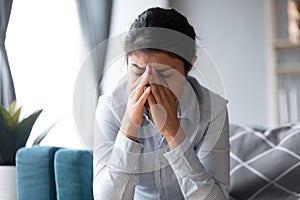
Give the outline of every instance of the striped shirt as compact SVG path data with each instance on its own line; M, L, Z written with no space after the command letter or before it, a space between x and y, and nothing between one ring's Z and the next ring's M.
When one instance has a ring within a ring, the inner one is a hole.
M228 199L229 185L229 131L227 109L227 100L200 85L195 78L187 76L186 82L178 111L181 127L186 135L185 140L175 148L170 151L164 137L158 132L145 108L143 119L143 124L138 132L138 142L132 141L119 132L121 122L125 112L128 96L127 81L123 79L111 94L100 96L95 116L97 123L94 136L94 179L93 190L95 199L110 200L120 199L125 200L160 200L181 200L185 199L194 200L206 199L211 200Z

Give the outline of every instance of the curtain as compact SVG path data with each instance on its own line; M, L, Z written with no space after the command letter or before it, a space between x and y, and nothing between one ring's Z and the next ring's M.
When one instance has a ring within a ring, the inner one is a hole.
M107 44L104 40L108 39L112 7L112 0L98 1L100 0L90 0L86 1L78 0L76 2L83 43L83 54L85 58L80 70L75 84L73 100L74 112L74 116L77 130L83 145L87 149L92 149L93 141L94 113L98 97L100 94L98 87L98 83L101 77L105 60L105 53Z
M299 122L300 120L300 74L294 74L290 75L281 75L279 79L279 119L281 124Z
M7 53L5 47L6 30L7 30L8 23L10 16L12 4L13 0L0 0L0 104L5 107L8 108L11 102L16 99L15 95L15 91L8 60Z
M83 48L83 55L89 56L91 51L98 45L109 37L109 30L111 18L112 6L113 0L100 1L98 0L89 0L87 1L77 0L77 10L79 18L79 22L81 27L82 37L84 43ZM104 55L100 55L97 57L93 57L93 63L95 72L101 73L103 69L101 67L104 63L105 58Z

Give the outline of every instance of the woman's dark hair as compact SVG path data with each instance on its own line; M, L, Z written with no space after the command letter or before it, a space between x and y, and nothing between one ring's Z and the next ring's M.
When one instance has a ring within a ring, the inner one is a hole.
M162 52L166 53L171 56L180 59L184 64L186 72L192 67L191 62L195 54L195 41L196 35L193 27L188 22L187 18L174 9L166 9L155 7L156 8L151 8L141 13L131 26L129 32L126 37L125 42L125 48L127 59L130 54L136 51L147 51ZM181 35L184 34L184 37L188 36L188 40L186 39L179 39L183 36L169 36L175 34L163 34L161 30L168 30ZM159 30L152 29L152 31L150 27L157 28L163 28ZM162 46L161 43L163 43L163 48L156 48Z

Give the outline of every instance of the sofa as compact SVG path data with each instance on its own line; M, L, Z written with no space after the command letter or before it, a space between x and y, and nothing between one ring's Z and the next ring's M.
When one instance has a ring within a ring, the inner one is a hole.
M92 185L93 177L93 158L91 152L84 150L68 149L64 148L41 146L34 146L30 148L22 148L17 152L16 159L16 167L18 199L21 200L53 200L57 199L66 200L88 200L93 199Z
M230 174L231 178L230 195L230 199L260 199L264 200L299 199L300 195L300 186L299 182L300 172L300 123L288 124L272 129L267 129L260 127L252 127L234 124L230 124ZM92 185L93 177L93 158L91 152L84 150L68 149L55 147L36 146L29 148L23 148L18 151L16 157L18 199L23 200L50 200L54 199L65 200L86 200L93 199Z

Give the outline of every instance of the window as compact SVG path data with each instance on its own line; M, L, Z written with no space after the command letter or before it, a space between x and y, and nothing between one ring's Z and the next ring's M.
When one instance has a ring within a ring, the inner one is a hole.
M43 109L43 112L35 124L27 144L30 146L35 138L48 127L56 121L59 120L58 124L51 131L45 140L42 144L73 147L79 147L80 143L76 135L72 117L73 89L77 73L80 67L82 60L80 57L80 35L78 19L76 11L76 2L71 0L66 0L62 1L56 0L48 1L31 0L27 1L14 1L7 32L6 46L15 86L18 106L23 106L23 116L27 116L34 111L38 109Z

